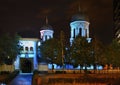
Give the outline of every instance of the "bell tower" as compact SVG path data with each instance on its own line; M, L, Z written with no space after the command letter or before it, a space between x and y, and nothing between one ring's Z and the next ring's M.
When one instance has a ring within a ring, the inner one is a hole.
M81 11L80 10L80 6L79 8L79 12L77 14L73 15L70 23L71 32L70 43L72 46L72 43L76 37L76 36L80 35L78 36L86 37L89 43L91 39L90 37L89 39L89 25L90 23L88 18L87 15L86 15Z
M51 27L48 23L48 18L46 16L46 24L42 27L41 28L40 33L40 37L42 41L45 41L51 38L53 38L53 34L54 32L52 26Z

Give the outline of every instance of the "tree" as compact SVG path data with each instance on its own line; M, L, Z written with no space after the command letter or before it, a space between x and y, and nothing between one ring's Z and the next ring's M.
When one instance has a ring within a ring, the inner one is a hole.
M79 65L82 66L80 68L81 70L84 65L85 67L85 71L87 69L87 65L88 67L91 63L90 52L91 47L90 49L90 42L89 44L86 38L86 37L77 36L73 42L73 43L70 49L70 53L72 60L73 65L76 67Z
M93 63L95 71L97 68L96 69L97 65L104 65L106 63L106 59L103 55L104 50L105 46L104 48L102 42L100 42L95 36L92 40L91 45L91 50L92 54L91 54L93 58Z
M19 37L16 33L14 36L10 36L10 34L5 34L1 36L0 43L0 53L1 61L3 61L3 63L10 64L12 64L16 57L19 53L20 48L19 41L20 35Z
M64 59L64 63L69 65L73 64L71 62L70 50L70 47L68 46L67 46L64 53L65 57Z
M58 65L62 65L62 61L61 52L61 48L60 41L56 39L52 38L53 39L46 40L45 43L44 41L40 47L41 52L42 56L46 61L47 59L47 62L52 64L53 66L54 63Z
M108 47L105 53L105 56L107 60L107 64L111 64L115 67L120 67L120 61L119 63L120 59L120 44L115 38L109 46L108 44Z

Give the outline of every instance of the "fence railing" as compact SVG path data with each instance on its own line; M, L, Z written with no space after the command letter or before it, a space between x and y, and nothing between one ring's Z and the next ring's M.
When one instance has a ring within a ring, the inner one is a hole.
M87 70L88 73L104 73L102 74L109 73L120 73L120 69L112 69L108 70ZM85 73L85 70L64 70L64 74L65 73ZM62 72L63 70L48 70L48 73L51 73Z

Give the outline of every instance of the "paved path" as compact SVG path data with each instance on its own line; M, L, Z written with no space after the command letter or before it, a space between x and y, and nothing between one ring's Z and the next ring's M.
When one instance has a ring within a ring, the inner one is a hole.
M31 84L32 82L32 75L34 74L27 74L23 73L25 74L20 74L13 79L9 85L33 85Z

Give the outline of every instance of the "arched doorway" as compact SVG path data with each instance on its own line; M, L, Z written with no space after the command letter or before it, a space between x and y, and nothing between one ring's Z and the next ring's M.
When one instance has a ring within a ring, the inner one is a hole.
M20 60L21 63L20 68L23 74L24 73L31 73L33 69L33 66L32 59L22 58Z

